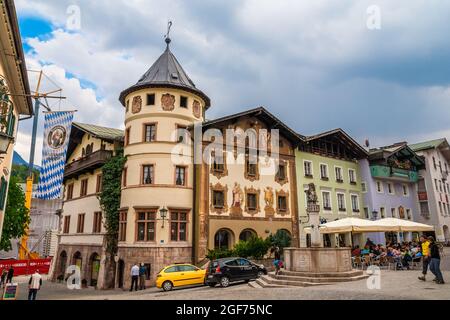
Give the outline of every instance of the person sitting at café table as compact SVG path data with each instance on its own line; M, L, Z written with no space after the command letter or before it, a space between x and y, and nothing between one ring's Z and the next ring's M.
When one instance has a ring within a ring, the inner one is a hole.
M374 243L370 240L372 239L368 238L367 239L365 246L370 248L370 247L374 246Z
M381 254L381 251L379 246L377 245L373 247L372 251L373 255L378 256Z
M394 255L393 249L392 247L388 247L387 252L386 256L387 255L389 257L393 257Z
M367 245L364 247L365 248L361 250L361 255L365 255L370 254L370 250L368 246Z
M360 256L361 252L361 248L360 250L359 245L356 245L352 251L352 256Z
M402 266L407 268L408 270L410 269L409 262L413 260L412 259L411 253L408 246L406 246L402 251Z

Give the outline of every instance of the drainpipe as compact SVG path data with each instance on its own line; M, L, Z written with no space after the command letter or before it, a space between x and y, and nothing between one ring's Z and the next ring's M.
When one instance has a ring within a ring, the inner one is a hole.
M196 262L196 225L197 217L196 219L197 210L196 195L197 185L196 180L197 182L196 171L197 173L196 166L195 162L194 160L193 167L193 196L193 201L192 222L192 231L193 229L192 236L192 262L195 266Z

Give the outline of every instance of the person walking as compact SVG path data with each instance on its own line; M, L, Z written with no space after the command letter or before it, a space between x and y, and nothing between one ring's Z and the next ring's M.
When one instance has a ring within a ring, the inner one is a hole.
M131 286L130 291L132 291L134 286L136 292L138 290L138 286L139 270L139 266L136 264L135 263L131 269Z
M422 276L419 276L418 279L424 281L426 281L426 276L429 264L430 263L429 250L430 243L428 239L427 239L423 236L420 237L420 238L423 263Z
M3 269L0 275L0 289L3 286L4 287L6 283L6 280L8 272L6 269Z
M278 275L279 272L281 267L281 256L279 247L276 247L274 251L274 261L275 271L275 275Z
M430 270L435 276L435 280L437 284L445 284L440 268L440 252L439 245L435 242L433 237L430 236L428 239L430 242L429 252L430 256Z
M6 283L12 283L13 278L14 274L14 270L12 266L11 266L9 270L8 271Z
M145 290L146 270L147 271L145 266L144 263L141 263L141 265L139 269L139 289L141 290Z
M29 287L28 300L36 300L36 296L42 285L42 277L39 273L39 270L36 270L34 274L30 277L29 283Z

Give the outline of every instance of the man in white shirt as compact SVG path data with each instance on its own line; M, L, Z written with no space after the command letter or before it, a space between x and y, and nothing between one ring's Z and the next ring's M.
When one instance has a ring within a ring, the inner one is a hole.
M28 300L36 300L36 295L42 284L42 277L39 273L39 270L36 270L34 274L30 277L29 284L29 289Z
M136 292L138 290L138 286L139 270L139 266L135 263L131 269L131 278L132 278L130 290L131 292L133 289L133 284Z

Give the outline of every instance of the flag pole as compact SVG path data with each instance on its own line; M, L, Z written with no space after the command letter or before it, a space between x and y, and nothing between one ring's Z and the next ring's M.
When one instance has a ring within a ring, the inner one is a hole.
M39 92L43 74L43 70L39 71L39 75L37 83L36 90L33 97L35 99L34 112L33 126L32 131L32 137L30 149L30 154L28 172L28 176L26 180L25 205L28 210L28 216L30 215L31 207L33 183L34 177L33 171L34 165L35 149L39 112L40 106L41 104L39 100L40 97L49 98L54 98L49 96L48 94L57 92L62 90L61 89L55 90L48 93L40 94ZM31 252L28 248L27 242L29 237L29 227L27 224L25 227L24 234L21 239L19 244L18 253L18 257L20 260L31 259L38 259L40 254ZM49 107L44 104L41 105L48 111L52 111ZM65 97L54 97L61 99L65 99Z

